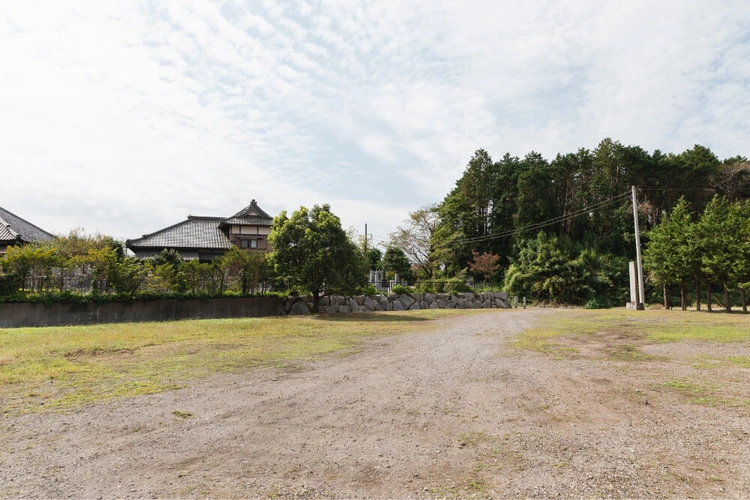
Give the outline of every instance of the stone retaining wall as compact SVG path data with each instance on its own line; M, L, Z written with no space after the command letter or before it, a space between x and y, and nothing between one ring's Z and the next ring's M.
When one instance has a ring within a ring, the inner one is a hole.
M181 299L104 303L100 304L92 303L78 305L58 303L49 305L24 303L14 304L0 304L0 328L98 324L103 323L152 321L169 321L187 319L255 317L310 314L312 306L311 297L267 297L249 298ZM457 308L463 309L496 308L509 308L510 304L507 293L460 293L455 295L420 293L345 297L341 296L322 297L319 306L320 313L359 313L381 311L402 311L407 310Z
M508 294L504 292L484 292L482 293L434 294L430 293L396 294L346 297L342 296L331 296L321 297L319 305L319 313L362 313L380 311L399 311L423 309L470 309L493 308L510 308L510 304ZM312 297L289 297L284 300L283 308L286 314L293 315L310 314L312 307Z

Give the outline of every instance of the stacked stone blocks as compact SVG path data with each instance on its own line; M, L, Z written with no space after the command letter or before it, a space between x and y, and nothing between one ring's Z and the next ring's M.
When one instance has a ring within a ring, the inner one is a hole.
M319 312L328 314L343 313L364 313L380 311L400 311L424 309L471 309L494 308L510 308L510 302L507 292L483 292L481 293L437 294L429 293L397 294L362 296L325 296L320 298L319 307ZM287 315L299 315L310 314L312 307L312 297L289 297L284 300L283 308Z

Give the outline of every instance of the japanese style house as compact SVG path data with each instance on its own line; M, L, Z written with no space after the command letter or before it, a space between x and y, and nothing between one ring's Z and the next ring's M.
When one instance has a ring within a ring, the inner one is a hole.
M230 217L188 216L186 220L137 239L126 240L126 245L140 260L153 258L166 249L176 250L184 260L196 260L207 262L219 257L234 245L249 252L264 252L270 250L268 239L271 229L273 218L263 211L253 199L248 206Z
M4 255L9 246L19 246L27 243L41 241L51 241L55 236L49 233L18 216L0 207L0 255Z

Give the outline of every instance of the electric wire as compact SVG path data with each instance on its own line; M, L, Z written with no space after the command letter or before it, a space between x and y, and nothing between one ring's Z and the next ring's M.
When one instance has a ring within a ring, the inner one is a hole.
M493 234L469 238L459 239L445 242L444 245L457 245L476 242L486 241L515 235L530 231L539 229L587 214L614 204L622 202L626 198L630 197L631 192L627 191L606 200L601 201L573 212L537 223L525 227Z

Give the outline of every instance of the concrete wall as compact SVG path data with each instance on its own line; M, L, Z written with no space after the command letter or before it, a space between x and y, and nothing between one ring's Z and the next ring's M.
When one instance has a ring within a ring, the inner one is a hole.
M56 303L51 305L21 303L15 304L0 304L0 328L35 327L127 322L166 321L194 319L256 317L311 314L311 297L292 297L228 298L209 299L180 299L106 303L77 305ZM436 294L422 293L344 297L334 296L321 298L319 309L321 313L360 313L365 312L455 308L462 309L495 308L510 308L507 292L481 293Z
M51 305L21 303L13 304L0 304L0 328L97 324L102 323L159 321L194 319L278 316L286 314L283 308L284 299L276 297L262 297L260 298L232 298L136 301L129 303L122 302L76 305L55 303Z

